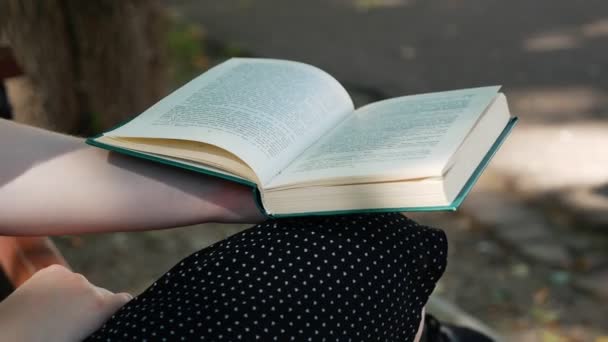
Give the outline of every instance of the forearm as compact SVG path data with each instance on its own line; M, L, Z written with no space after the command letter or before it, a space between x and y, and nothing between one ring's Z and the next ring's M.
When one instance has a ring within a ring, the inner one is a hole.
M255 205L250 189L214 178L123 156L87 146L79 139L57 135L14 125L13 130L19 130L27 137L12 138L12 150L7 152L8 139L0 126L0 215L0 234L31 235L137 230L165 228L205 222L259 222L262 217Z

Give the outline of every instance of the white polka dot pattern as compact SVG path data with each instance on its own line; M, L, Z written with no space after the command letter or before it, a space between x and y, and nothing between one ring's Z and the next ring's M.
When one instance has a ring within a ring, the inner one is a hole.
M336 216L269 220L204 249L186 258L118 312L96 333L87 341L370 341L411 341L415 336L421 316L421 310L446 266L447 241L442 231L421 226L399 214L365 214Z

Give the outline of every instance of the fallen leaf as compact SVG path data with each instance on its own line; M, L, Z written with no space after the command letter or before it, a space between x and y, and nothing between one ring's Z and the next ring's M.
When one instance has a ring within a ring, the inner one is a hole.
M549 324L554 322L558 320L560 316L558 312L554 310L546 309L538 307L533 307L530 312L531 315L535 321L540 323L543 324Z
M542 304L546 303L547 300L549 296L550 292L549 288L545 287L543 287L535 292L533 296L534 303L538 305L542 305Z
M529 274L529 267L524 263L520 263L513 265L511 268L511 273L515 276L521 278L527 277Z
M70 245L75 248L79 248L83 246L84 245L84 241L81 237L75 236L70 236L69 239Z

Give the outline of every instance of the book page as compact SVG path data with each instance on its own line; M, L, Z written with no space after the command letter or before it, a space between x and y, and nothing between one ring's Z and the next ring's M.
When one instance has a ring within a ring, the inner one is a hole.
M180 139L202 142L222 148L236 155L253 169L262 183L266 183L297 156L343 119L353 108L352 101L342 86L332 77L318 68L302 63L268 59L236 58L214 67L165 98L128 123L104 135L125 138L149 138Z
M485 110L496 96L500 87L478 88L402 97L373 103L357 110L326 136L306 151L269 184L269 188L273 188L297 184L330 184L333 179L349 179L353 182L364 182L385 181L435 177L440 177L452 156Z

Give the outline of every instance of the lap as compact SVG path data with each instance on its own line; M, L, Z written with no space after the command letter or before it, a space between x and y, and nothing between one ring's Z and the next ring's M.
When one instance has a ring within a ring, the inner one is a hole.
M90 341L135 339L162 340L259 340L263 341L314 340L408 341L414 339L420 320L421 311L446 265L447 241L442 231L422 226L398 214L365 214L269 220L191 255L174 267L145 291L120 310L98 331L90 337Z

